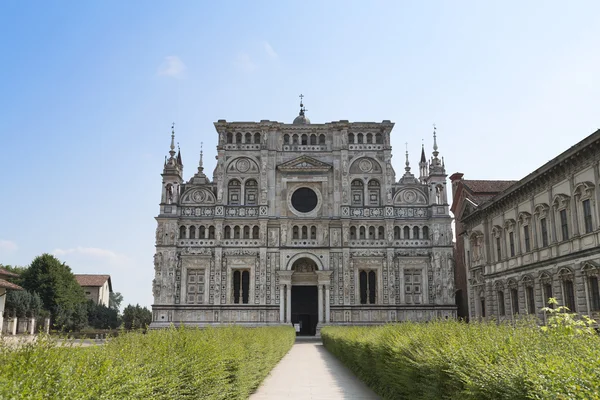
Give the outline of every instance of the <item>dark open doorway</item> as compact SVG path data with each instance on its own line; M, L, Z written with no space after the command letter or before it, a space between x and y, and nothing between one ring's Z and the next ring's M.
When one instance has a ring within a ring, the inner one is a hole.
M315 335L318 321L318 294L316 286L292 286L291 307L291 318L293 324L300 324L300 331L297 335Z

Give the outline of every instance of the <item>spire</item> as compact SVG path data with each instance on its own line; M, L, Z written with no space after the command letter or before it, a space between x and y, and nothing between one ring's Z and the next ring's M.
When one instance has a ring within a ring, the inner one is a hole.
M199 158L198 172L193 176L189 182L189 183L202 185L210 183L209 179L207 177L204 173L203 162L203 144L201 141L200 160Z
M406 165L405 170L408 174L409 173L411 168L410 167L409 158L408 147L408 143L405 143L406 149L406 160L405 165Z
M175 136L174 127L175 123L173 121L172 127L171 140L170 149L169 153L172 159L175 155Z
M439 153L438 149L437 140L437 132L435 124L434 125L433 136L434 140L433 149L433 153L432 151L433 156L430 161L429 170L430 174L434 174L438 175L441 174L445 174L445 167L443 161L438 158Z
M300 116L304 116L306 111L303 104L303 99L304 95L303 94L299 94L301 95L299 96L301 100L300 103L300 110L299 114Z
M300 111L298 116L294 119L293 124L296 125L306 125L310 124L310 120L305 116L305 112L308 111L304 108L303 99L304 95L300 93L300 100L301 98L300 105Z
M422 150L421 155L420 164L426 164L427 162L427 161L424 148L424 144L422 144Z
M201 173L203 172L203 142L201 142L200 158L198 172Z
M434 123L433 128L434 128L433 133L433 137L434 141L433 148L434 151L433 152L434 157L437 158L438 154L439 154L438 149L438 147L436 137L436 127Z

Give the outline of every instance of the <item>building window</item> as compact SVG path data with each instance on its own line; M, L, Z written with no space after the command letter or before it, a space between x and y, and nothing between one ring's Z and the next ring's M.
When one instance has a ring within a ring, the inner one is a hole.
M252 143L252 137L251 133L247 132L245 135L245 143Z
M576 306L574 288L573 281L569 279L563 281L563 287L565 298L565 304L568 309L572 312L576 312Z
M483 297L480 298L481 316L483 318L485 318L486 313L485 304L485 298Z
M233 232L234 230L234 239L240 239L241 237L241 230L240 226L235 226Z
M208 239L215 239L215 228L214 226L210 226L208 230Z
M410 237L410 228L407 226L406 225L403 229L403 235L404 235L403 239L409 239Z
M225 239L230 239L232 238L231 233L231 228L230 226L226 226L224 230L224 235Z
M308 136L305 134L304 133L301 137L301 144L303 145L307 145L308 143Z
M366 230L364 226L361 226L359 229L359 239L364 240L366 237Z
M240 205L241 189L241 185L239 181L235 179L229 182L228 187L228 204L231 205Z
M351 227L350 228L350 239L352 240L356 239L356 228L357 227L353 226Z
M380 204L380 183L376 180L370 180L368 183L369 200L369 204L372 206L379 206Z
M582 202L583 214L585 229L585 233L591 233L593 229L592 222L592 215L590 201L591 200L587 199Z
M547 276L545 276L542 280L542 287L543 303L548 307L552 307L554 306L548 303L549 299L553 297L553 293L551 279Z
M375 271L368 271L362 270L359 275L360 289L360 300L361 304L376 304L376 275Z
M258 239L259 237L259 231L260 231L258 226L254 226L253 228L252 237L254 239Z
M530 314L535 314L535 305L534 290L533 286L526 286L527 307L529 315Z
M381 225L378 229L378 239L385 239L385 228L382 226Z
M565 241L569 239L568 226L567 214L567 210L566 209L562 209L559 213L560 215L560 219L562 236L562 240Z
M541 232L542 244L543 248L548 246L548 238L547 219L543 217L540 221Z
M517 288L512 288L510 291L511 296L512 310L513 315L519 313L518 293L518 292Z
M249 280L250 275L248 270L235 270L233 276L233 296L234 304L248 304L249 296Z
M524 239L525 249L526 252L530 252L531 251L530 238L529 226L528 225L524 225L523 228Z
M588 276L588 282L590 299L590 303L591 311L600 311L600 295L599 284L597 276Z
M348 143L350 144L354 144L355 142L355 137L353 133L349 133L348 136Z
M192 225L189 229L189 238L192 239L196 239L196 227Z
M352 206L363 206L364 186L362 181L358 180L354 180L351 184L351 186Z
M498 302L498 311L500 316L505 316L505 303L504 294L502 290L500 290L497 292Z
M228 132L227 135L227 142L228 144L232 144L233 142L233 134L230 132Z
M501 239L500 237L496 237L496 243L497 257L497 261L500 262L502 258L501 251Z
M235 137L236 138L236 142L237 144L241 144L242 142L242 134L238 132Z
M292 141L294 145L300 144L299 143L299 138L297 134L294 134L292 137Z
M413 226L413 239L420 239L419 235L420 231L419 233L419 227L415 226L414 228Z
M515 256L515 249L514 236L514 232L509 232L509 238L510 252L510 256L513 257Z
M400 227L396 226L395 228L394 226L394 239L397 240L401 239L401 231Z
M311 240L316 240L317 233L317 229L316 226L311 226L310 235Z
M301 238L304 239L308 239L308 227L306 226L302 226L301 231L302 233Z
M293 226L292 231L292 239L299 239L299 227L297 226Z
M179 238L181 239L185 239L186 237L186 227L184 226L180 226L179 233Z
M357 136L357 143L359 144L363 144L363 135L362 133L358 133Z
M382 144L383 142L382 138L382 134L381 133L377 133L375 136L376 142L376 144Z
M424 239L428 240L429 238L429 230L427 226L424 226L422 231L423 233L423 239Z
M187 304L203 304L204 288L204 278L205 274L204 270L200 269L191 269L187 271Z
M315 134L311 134L310 139L310 144L312 145L316 145L317 143L317 136Z
M285 145L289 145L290 141L290 136L287 134L285 134L284 137L284 143Z
M245 182L245 205L257 205L258 201L258 185L256 180L252 179Z

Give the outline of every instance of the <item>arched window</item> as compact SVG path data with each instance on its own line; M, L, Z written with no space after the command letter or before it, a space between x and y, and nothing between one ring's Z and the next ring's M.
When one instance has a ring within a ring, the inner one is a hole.
M317 235L317 230L316 226L311 226L311 232L310 236L312 237L309 237L313 240L315 240Z
M363 144L364 140L363 139L363 135L362 133L358 133L357 136L357 143L359 144Z
M230 239L232 238L231 231L231 227L229 226L225 226L224 232L224 236L226 239Z
M298 143L299 145L299 139L297 134L295 134L292 136L293 144L297 145Z
M381 225L378 229L378 239L384 239L385 237L385 228L382 226Z
M196 227L192 225L189 229L189 238L192 239L196 239Z
M308 136L305 134L304 133L301 137L301 144L303 145L307 145L308 143Z
M349 133L348 136L348 143L350 144L354 144L355 142L355 135L353 133Z
M379 181L373 179L368 182L369 201L369 205L374 206L379 206L380 204L380 185Z
M372 143L373 135L370 133L369 132L366 136L366 143L368 144Z
M401 231L400 227L396 226L395 228L394 226L394 239L397 240L401 239Z
M241 234L240 230L241 232L240 226L235 226L234 229L234 239L240 239Z
M301 230L302 232L302 239L308 239L308 230L307 226L302 226Z
M261 134L258 132L257 131L254 135L254 144L260 144L261 140Z
M429 235L429 228L426 226L425 225L422 229L423 237L423 239L428 240L429 240L430 236Z
M316 145L317 143L317 136L315 134L311 134L310 137L310 144L312 145Z
M377 133L375 136L376 142L378 144L382 144L383 142L382 138L382 134L381 133Z
M202 239L206 238L206 230L205 226L200 226L199 229L199 238Z
M534 283L532 278L526 275L522 280L522 282L525 292L526 309L529 314L535 314L536 311L534 291Z
M375 227L371 226L369 228L369 239L375 239Z
M185 239L187 235L186 234L186 227L184 226L180 226L179 233L179 238L181 239Z
M236 139L236 143L238 144L242 143L242 134L238 132L235 137Z
M227 142L228 144L232 144L233 142L233 133L229 132L227 134Z
M363 206L364 186L362 181L357 179L353 181L352 180L351 186L352 206Z
M241 186L240 181L236 179L231 179L233 180L229 181L228 188L228 204L231 205L240 205L241 190Z
M325 145L326 143L326 139L324 134L321 134L319 137L319 144L321 145Z
M359 239L365 239L366 234L366 230L364 226L361 226L359 229Z
M252 234L252 238L254 239L258 239L259 237L259 228L258 226L254 226L253 229Z
M512 314L515 315L519 313L518 287L517 282L513 280L512 280L508 282L510 296L511 308Z
M297 226L293 226L292 231L292 238L295 239L299 239L299 227Z
M357 227L353 226L351 227L350 228L350 237L352 240L356 239L356 228Z
M287 145L290 143L290 136L287 134L285 134L284 137L284 144Z
M574 287L574 277L572 272L569 269L565 268L560 271L559 275L562 282L563 296L565 306L572 312L576 312L576 301Z
M420 239L420 231L418 226L414 226L416 227L413 227L413 239Z
M498 310L499 315L501 316L505 316L506 313L505 308L505 299L503 290L499 289L497 292Z
M215 228L214 226L210 226L208 230L208 239L215 239Z
M250 227L248 226L244 226L243 229L243 238L245 239L249 239L250 237Z
M251 205L249 206L257 205L258 201L258 186L257 181L253 179L250 179L245 182L245 205Z
M404 226L403 231L403 239L410 239L410 228L408 226Z
M245 135L245 143L252 143L252 134L248 132Z

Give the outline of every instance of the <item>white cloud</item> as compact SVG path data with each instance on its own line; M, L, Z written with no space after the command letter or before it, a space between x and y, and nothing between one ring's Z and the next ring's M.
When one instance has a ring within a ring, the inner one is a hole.
M243 52L243 53L238 54L237 61L236 59L236 64L238 68L245 72L251 72L257 69L257 66L252 59L248 53Z
M16 242L10 240L6 240L0 239L0 253L10 253L16 251L18 248Z
M273 59L278 59L278 57L279 57L277 53L270 44L266 41L264 41L263 44L264 49L268 56Z
M74 255L75 256L82 256L95 259L102 259L109 262L111 264L121 264L127 262L127 257L110 250L100 248L88 247L80 247L65 249L58 248L53 251L53 255L62 257Z
M162 64L159 66L157 74L161 76L168 76L177 78L182 77L187 67L179 57L175 56L167 56Z

